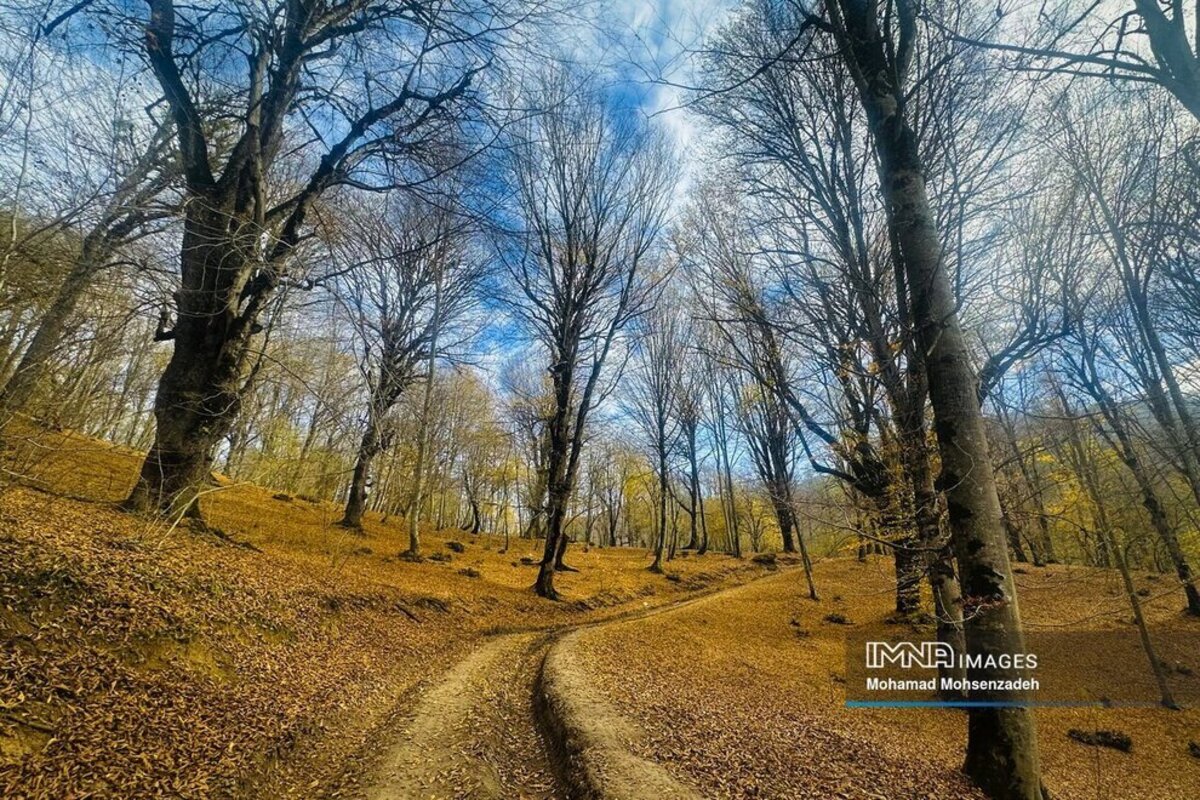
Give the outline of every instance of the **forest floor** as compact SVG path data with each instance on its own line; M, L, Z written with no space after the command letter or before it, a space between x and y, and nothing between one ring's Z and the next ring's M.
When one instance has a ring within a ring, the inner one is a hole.
M848 798L976 798L960 771L966 718L954 710L845 708L847 634L882 624L891 607L888 560L829 559L817 565L818 603L805 598L799 573L713 554L675 559L664 577L646 571L651 555L639 549L573 550L567 560L582 571L558 576L567 602L540 601L529 592L541 543L462 534L426 531L425 550L441 558L413 564L396 558L406 543L403 525L370 517L365 538L336 527L337 509L250 485L224 485L204 499L207 518L225 537L123 515L111 505L131 484L139 454L65 434L38 435L38 457L7 468L38 476L39 484L0 492L0 797L18 797L564 798L560 756L549 751L535 704L548 652L566 656L598 719L636 759L705 797ZM1037 715L1047 782L1055 798L1189 798L1200 796L1200 761L1187 747L1200 739L1200 712L1185 709L1040 709ZM1058 566L1022 569L1017 577L1023 611L1039 647L1072 684L1149 692L1148 673L1115 573ZM1200 698L1200 623L1183 618L1165 577L1142 575L1137 579L1181 697ZM1115 632L1128 650L1089 660L1057 630ZM1071 728L1120 730L1134 741L1129 753L1079 744L1066 736Z
M965 748L966 716L961 710L847 708L846 638L857 629L882 630L893 607L893 577L886 560L833 559L816 565L819 602L810 601L799 574L787 571L642 620L612 623L578 636L579 655L610 702L642 731L636 750L700 789L707 798L979 798L959 774ZM1162 657L1170 664L1172 686L1186 710L1173 712L1160 707L1039 708L1036 713L1045 782L1056 800L1183 800L1200 796L1200 758L1188 749L1200 734L1200 622L1181 615L1182 593L1164 589L1165 578L1142 575L1138 581ZM1016 577L1030 647L1041 658L1036 674L1055 691L1068 686L1080 696L1157 697L1117 573L1078 567L1020 565ZM1067 737L1070 729L1119 731L1133 740L1130 752L1084 745ZM1111 640L1119 650L1103 652Z
M565 602L542 601L531 593L541 542L470 535L456 530L424 532L425 561L415 564L397 557L408 544L403 520L368 515L365 537L336 526L339 509L249 485L224 484L203 499L206 518L220 536L126 515L113 506L131 487L140 454L69 434L40 433L7 450L3 468L34 477L33 486L10 486L0 493L0 771L0 796L7 798L130 797L312 797L350 794L381 749L444 676L482 644L504 636L560 629L669 602L762 575L764 567L721 555L677 559L664 576L646 571L651 555L641 549L571 549L567 561L581 571L557 576ZM487 675L499 693L518 692L505 675Z

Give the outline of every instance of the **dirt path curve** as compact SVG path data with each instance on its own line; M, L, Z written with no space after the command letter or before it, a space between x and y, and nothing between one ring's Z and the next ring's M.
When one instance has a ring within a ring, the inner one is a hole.
M590 725L581 738L586 743L600 739L602 769L609 769L615 788L638 779L639 759L627 760L616 752L629 727L609 709L601 709L588 691L585 665L574 665L566 647L554 648L557 641L569 646L571 638L589 628L620 623L672 611L748 585L741 583L657 606L551 631L537 631L501 635L485 640L420 697L402 732L363 781L356 796L368 800L567 800L582 793L568 787L572 753L564 753L564 735L547 722L544 704L536 702L548 656L555 649L554 662L568 667L564 677L579 689L570 691L593 705L581 714L609 729L596 738L597 725ZM662 775L648 773L643 776L647 784L660 786L654 796L664 798L689 795L671 792ZM613 796L626 796L621 789Z
M363 796L368 800L468 798L473 800L508 799L548 800L560 796L545 746L533 718L531 699L539 669L550 643L545 633L503 635L484 642L420 699L404 732L384 757Z

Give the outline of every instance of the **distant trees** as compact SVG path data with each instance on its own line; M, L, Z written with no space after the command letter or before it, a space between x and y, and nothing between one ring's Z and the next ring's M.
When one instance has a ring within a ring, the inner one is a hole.
M536 101L545 111L514 132L508 145L508 180L515 195L509 212L518 233L499 250L508 277L512 309L548 357L553 405L546 426L545 548L534 590L542 597L557 598L553 580L556 560L560 562L569 502L575 488L589 413L607 395L613 376L603 372L630 323L648 308L656 283L652 268L673 182L672 156L653 130L631 120L610 118L599 96L570 86L564 77L548 85Z
M483 276L482 260L472 252L462 221L443 210L416 202L393 202L351 219L338 247L336 293L356 337L361 369L368 390L363 433L358 449L342 525L359 529L366 506L368 480L374 458L390 446L389 414L400 398L425 373L426 386L432 386L431 366L439 357L461 352L466 331L463 325L478 299L478 289ZM416 464L412 512L419 506L427 425L422 422ZM413 556L418 554L419 542L413 541Z

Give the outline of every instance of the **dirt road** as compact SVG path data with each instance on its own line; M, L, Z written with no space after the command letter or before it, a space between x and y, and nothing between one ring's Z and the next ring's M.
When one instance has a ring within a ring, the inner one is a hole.
M359 788L338 791L337 797L364 800L547 800L599 795L610 799L641 797L648 786L657 800L698 797L692 788L679 784L659 767L631 754L639 731L610 708L590 686L585 666L573 657L573 638L582 630L673 611L699 601L742 588L743 584L600 621L564 629L503 634L484 640L468 656L450 668L437 683L422 694L396 737L353 783Z

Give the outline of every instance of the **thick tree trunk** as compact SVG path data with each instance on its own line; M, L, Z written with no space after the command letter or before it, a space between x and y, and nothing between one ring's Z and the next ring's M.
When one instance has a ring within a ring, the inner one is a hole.
M174 352L159 382L154 408L156 435L135 484L124 506L138 512L198 513L195 500L210 476L213 449L229 432L240 411L251 334L256 332L254 314L242 308L242 295L250 268L248 259L255 247L244 234L230 234L230 227L242 222L198 199L189 207L181 250L181 286L176 295L178 315L172 333Z
M180 336L177 329L174 354L160 380L154 406L156 428L154 441L145 459L138 479L124 505L127 509L142 513L155 511L199 515L196 499L210 479L213 449L227 434L238 413L242 397L242 343L214 341L209 336Z
M376 421L373 414L367 429L361 440L349 488L347 501L343 517L340 523L344 528L361 529L363 517L365 513L368 493L367 486L372 462L379 451Z
M669 490L665 451L660 450L658 470L659 476L659 502L656 538L655 558L649 570L656 573L661 573L666 539L667 517L667 497Z
M770 496L780 531L783 553L796 553L794 513L787 498L790 493L787 478L782 479L777 476L770 488Z
M544 544L543 554L534 588L537 595L550 599L558 599L558 594L554 586L555 563L558 556L560 542L564 537L563 527L565 519L567 501L570 494L561 480L550 486L547 493L546 536Z
M565 555L571 540L565 533L559 537L559 542L555 550L554 565L554 570L560 572L577 572L575 568L566 565L565 560Z
M573 485L573 475L570 470L571 444L570 420L572 408L571 402L573 373L570 369L562 369L553 372L554 381L555 411L547 428L548 442L545 475L545 522L546 530L543 554L534 588L535 594L550 599L558 599L558 594L554 587L555 564L561 539L565 536L564 526Z

